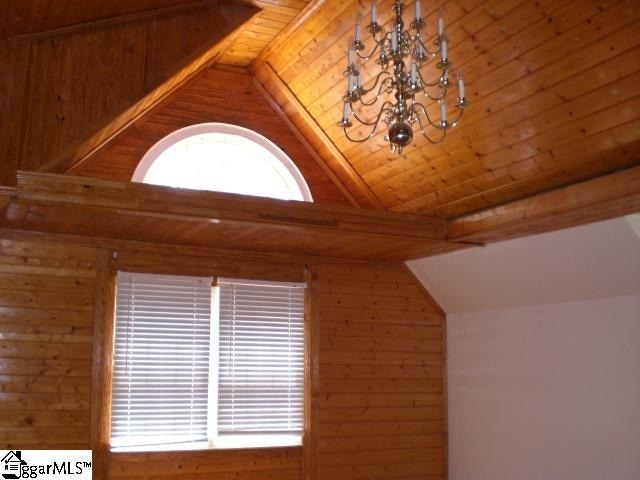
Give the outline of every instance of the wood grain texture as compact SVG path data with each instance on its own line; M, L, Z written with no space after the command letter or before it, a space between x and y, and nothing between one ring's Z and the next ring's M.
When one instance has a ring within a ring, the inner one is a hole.
M577 0L504 2L499 0L450 0L442 3L454 68L463 70L471 103L460 125L451 131L442 145L433 145L421 139L399 156L390 154L381 132L366 144L350 144L335 124L341 114L341 98L344 93L344 59L347 40L353 33L353 20L360 5L352 0L326 1L308 21L290 35L285 45L265 57L293 96L387 209L440 216L449 219L639 164L639 67L640 11L636 1L581 1ZM430 3L422 14L433 32L440 6ZM377 5L382 24L390 20L390 0ZM279 98L284 111L294 110L289 99ZM336 170L336 174L346 183L348 174ZM373 70L365 68L365 79Z
M38 169L40 171L67 172L73 172L97 151L102 148L137 120L147 115L158 105L166 101L169 97L210 64L215 63L242 32L250 19L256 12L250 9L235 6L224 11L226 24L217 26L216 32L218 36L211 46L195 53L184 66L159 85L109 121L97 131L79 142L75 142Z
M20 127L23 121L24 101L24 91L30 47L30 40L26 38L13 39L0 41L0 89L3 93L0 97L0 112L4 112L0 116L0 157L2 161L0 168L0 185L15 185L18 165L18 154L20 134Z
M535 196L474 214L461 217L448 223L448 237L453 241L457 240L479 242L489 242L524 236L616 217L640 211L640 167L631 168Z
M0 347L0 442L5 449L22 448L51 449L90 448L92 351L95 271L95 248L89 247L2 239L0 244L0 329L3 339Z
M84 160L82 164L72 170L73 174L126 181L130 181L137 165L147 151L158 141L175 130L198 123L217 122L235 124L255 131L266 137L285 151L298 167L308 184L315 201L323 203L350 203L327 175L318 165L309 150L277 115L273 108L255 86L251 77L245 70L211 67L204 71L155 108L149 111L108 143Z
M317 398L318 434L316 456L317 478L444 478L446 466L443 433L444 404L442 368L443 364L442 347L444 318L416 286L415 280L402 266L380 265L360 266L317 264L313 271L318 283L317 304L320 336Z
M173 14L189 9L205 6L219 5L225 3L217 0L87 0L80 2L69 0L6 0L7 7L0 12L0 40L20 36L38 34L49 31L75 28L79 25L90 25L120 22L147 17L160 13L165 14ZM245 66L259 54L308 4L308 0L253 0L249 2L236 1L236 5L253 5L261 10L260 14L251 20L249 27L233 43L222 59L225 64Z
M348 258L398 261L416 257L446 246L444 221L436 219L338 206L163 187L136 183L124 183L64 175L23 173L19 177L18 190L6 210L3 225L7 228L77 234L100 237L203 246L217 245L217 247Z
M116 267L114 261L114 251L106 249L99 249L96 253L96 277L94 297L94 320L92 366L91 412L91 447L93 455L92 467L93 479L98 480L106 478L108 470L111 415L111 400L113 365L114 323L116 284Z
M312 147L318 154L325 169L329 170L345 187L356 200L358 205L367 208L382 209L382 204L319 126L267 62L253 68L253 73L262 86L283 108L283 112L287 117L305 137Z
M19 140L18 163L22 168L35 170L59 156L68 157L88 137L165 81L243 21L253 10L238 5L224 6L201 5L195 8L140 18L125 19L121 22L90 24L81 28L67 29L29 37L28 51L19 58L26 65L19 65L7 72L13 83L22 83L22 91L18 98L24 107L16 136ZM13 116L9 105L5 105L1 116ZM10 50L17 39L4 42Z
M186 258L187 246L172 266L166 259L169 246L113 243L86 247L84 238L5 231L0 232L0 324L4 340L0 350L1 365L0 418L2 442L8 448L75 448L102 447L102 466L95 477L133 480L203 478L226 480L299 480L303 478L375 478L412 477L442 479L445 466L443 427L442 333L444 318L401 264L313 260L307 263L307 412L304 448L138 453L109 453L103 450L108 423L105 376L109 376L109 322L112 306L114 269L202 275L208 267L211 274L238 275L233 263L244 265L240 275L265 275L264 268L247 253L199 252L199 260ZM297 268L300 277L304 263L289 256L271 253L271 262ZM116 260L112 256L110 245L119 251Z

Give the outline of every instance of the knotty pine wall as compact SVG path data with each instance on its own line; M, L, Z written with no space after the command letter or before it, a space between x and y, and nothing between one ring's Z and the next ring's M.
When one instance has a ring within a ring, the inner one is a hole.
M310 392L305 447L232 451L109 454L106 478L139 480L208 479L303 479L304 464L309 466L304 478L337 479L404 478L443 479L446 462L445 403L443 396L443 340L444 318L403 265L325 262L309 263L308 342ZM0 433L2 448L90 448L92 431L91 406L94 306L100 302L103 282L95 276L99 247L75 244L60 237L51 242L46 237L4 231L0 233L0 327L3 340L0 349ZM253 267L253 262L222 259L148 253L139 248L119 257L133 269L186 273L192 268L222 268L244 262L242 273L264 276L264 264ZM292 265L289 258L275 274L283 278L304 265ZM187 263L176 267L176 259L184 258Z

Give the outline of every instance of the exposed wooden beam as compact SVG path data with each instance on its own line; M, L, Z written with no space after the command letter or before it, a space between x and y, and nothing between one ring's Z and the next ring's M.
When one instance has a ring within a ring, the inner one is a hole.
M356 200L361 207L367 208L384 209L383 205L317 123L287 86L280 78L268 62L254 66L252 73L262 86L275 100L298 131L303 135L325 163L325 169L333 172Z
M341 180L334 173L327 165L325 161L321 158L313 146L309 142L305 136L289 118L284 112L280 106L267 90L263 86L254 76L254 83L265 99L271 106L303 145L318 165L327 175L340 191L349 201L354 206L360 206Z
M311 0L308 4L293 21L289 23L249 65L249 69L253 71L257 69L260 66L266 63L269 57L283 46L293 33L303 26L307 20L311 17L325 4L326 0Z
M449 222L447 227L448 239L452 242L472 242L485 243L530 235L593 222L640 211L640 167L630 168L534 196L458 218Z
M172 244L201 247L212 245L217 247L292 254L389 261L400 261L427 255L434 249L446 248L444 220L425 217L331 205L253 197L231 194L180 189L133 183L125 183L64 175L20 172L17 190L7 192L10 201L0 225L8 228L84 235L97 237L141 241L158 241Z
M72 172L94 154L98 152L107 145L120 133L166 99L203 69L215 62L242 32L249 22L259 11L255 7L235 4L219 6L220 10L226 21L224 25L212 26L215 33L212 45L203 51L199 52L187 61L186 65L167 80L147 94L124 111L113 118L92 135L68 148L62 153L42 166L39 170L45 172Z

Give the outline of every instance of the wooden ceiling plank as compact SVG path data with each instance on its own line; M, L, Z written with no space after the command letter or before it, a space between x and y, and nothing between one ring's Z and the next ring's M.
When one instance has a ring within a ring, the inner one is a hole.
M317 14L319 9L324 5L325 0L311 0L292 21L287 24L269 43L269 44L257 57L253 59L249 65L249 70L253 71L260 65L268 61L273 57L275 53L280 51L281 48L290 41L292 34L295 32L313 16Z
M329 24L325 33L330 40L327 45L323 44L322 39L315 39L307 50L300 54L295 66L290 67L289 77L286 71L279 73L303 104L312 111L314 107L314 100L323 98L331 93L335 99L340 100L344 92L340 95L335 95L334 89L337 85L346 92L346 79L343 74L346 60L346 47L348 40L353 34L353 20L356 8L350 16L345 10L344 16L347 20L342 28L337 29L335 25ZM460 27L459 23L465 12L456 2L449 2L445 5L456 5L455 9L450 8L445 14L447 21L447 34L450 39L450 44L456 46L469 37L470 33ZM389 30L392 17L391 0L377 8L382 13L378 16L385 28ZM429 25L436 25L439 9L432 3L432 9L425 16L425 22ZM368 68L379 68L371 62L365 62L362 66L365 78L373 78L375 73ZM481 2L477 2L470 15L475 14L483 8ZM371 48L370 41L367 45L367 37L363 37L366 45ZM322 117L316 117L319 123L323 123ZM499 3L500 0L485 3ZM338 107L331 107L332 113Z
M449 218L486 208L490 206L504 203L548 189L557 188L563 185L595 177L639 164L640 153L638 142L615 147L608 151L596 154L589 154L583 153L580 160L560 168L553 168L528 177L513 179L510 183L498 184L493 188L480 193L473 194L463 199L456 200L440 205L432 204L431 208L425 208L424 211L445 211ZM616 140L611 138L606 140L613 144ZM549 164L554 158L550 157Z
M314 146L314 141L322 145L330 154L323 157L329 170L333 171L363 207L381 208L381 204L327 137L273 70L269 64L265 64L260 68L253 72L256 79L263 87L285 110L291 121L306 137L321 155L321 150ZM289 112L285 109L289 107Z
M485 82L487 86L493 89L494 96L509 93L509 100L517 99L515 92L511 92L515 85L507 86L498 91L496 85L502 85L508 77L506 70L499 71L499 75L505 78L497 82L494 77L499 76L495 72L496 68L500 66L500 62L514 58L517 55L522 52L513 48L512 43L515 39L508 41L499 44L507 49L501 55L495 55L495 58L488 59L482 58L486 55L476 57L476 61L471 65L462 64L460 67L464 67L467 72L470 70L472 75L477 75L482 72L493 76ZM479 114L484 114L486 109L491 109L492 114L495 115L498 106L493 106L489 103L492 98L491 91L484 91L475 93L482 96L482 102L473 102L473 107L468 110L464 120L463 126L473 122ZM554 46L560 43L558 42L554 24L549 24L546 20L533 24L526 32L534 42L538 42L538 39L551 38ZM585 18L599 18L604 14L594 15L598 10L591 11L578 2L580 5L571 4L571 16L570 14L571 22L564 22L563 28L583 28L579 21ZM523 93L530 94L531 90L530 85L532 79L527 70L521 70L515 69L525 76L519 86L523 88ZM370 164L369 156L360 155L359 158L352 155L350 151L345 150L345 154L353 163L355 167L360 160ZM591 28L595 34L601 37L603 28L600 25L610 18L610 13L607 17L601 18ZM481 78L477 79L473 78L470 89L474 91L480 86ZM555 63L556 67L562 67L567 63L567 58L565 58ZM566 36L570 37L575 33L574 30L561 30L560 31L565 33ZM487 54L493 54L501 49L495 47L491 47ZM621 15L625 22L629 21L629 14ZM580 11L583 15L576 15L575 8L580 7ZM608 49L608 44L606 55L603 59L609 58L611 53ZM561 10L556 13L560 16L566 12ZM324 124L320 116L319 124ZM615 27L608 27L604 30L610 30ZM540 48L544 47L549 42L545 42ZM534 78L541 77L537 73ZM527 40L528 45L532 40ZM353 149L352 144L348 146ZM539 81L544 82L544 78ZM339 143L338 147L343 147ZM590 50L585 49L586 53ZM313 110L309 111L314 114ZM590 23L594 23L593 19ZM548 31L548 35L544 33ZM560 40L564 40L563 36ZM584 23L586 25L592 24Z
M631 33L633 25L614 39L609 38L602 41L598 42L599 50L594 49L592 44L589 50L577 52L577 55L570 56L568 60L573 60L571 57L576 59L584 57L585 61L570 61L575 68L584 71L588 70L593 65L589 65L586 61L594 61L594 59L599 59L601 54L603 60L610 57L609 45L616 44L623 52L634 48L638 43L637 36L633 37ZM532 79L529 77L518 82L523 84L523 91L530 91L530 86ZM406 155L419 161L420 160L422 151L417 150ZM575 72L571 69L567 72L563 72L563 80L570 76ZM464 122L468 122L473 115L465 115ZM544 81L544 77L539 74L540 81ZM491 115L497 115L497 112L492 111ZM625 45L625 38L627 42L633 45ZM566 65L567 61L565 58L562 63ZM461 127L461 131L464 130L464 123ZM553 79L547 81L552 84ZM397 165L402 162L396 162ZM419 178L420 174L415 176ZM558 73L560 70L556 70ZM575 87L579 89L581 87Z
M448 224L448 238L452 241L466 241L489 242L524 236L616 217L640 211L640 167L633 167L625 170L527 198L505 205L455 219Z
M636 48L606 61L594 68L586 70L575 76L529 97L479 121L469 124L465 123L448 134L446 142L447 150L435 145L423 154L429 159L427 165L418 163L411 151L406 156L416 161L416 167L405 163L400 175L381 171L380 175L384 177L386 187L397 191L402 188L406 193L419 181L437 181L440 175L446 175L447 169L459 166L462 162L461 158L474 142L491 136L508 128L513 128L530 119L548 117L545 121L553 122L559 120L548 112L555 111L563 112L570 118L575 118L575 112L572 108L573 103L585 96L604 88L609 89L610 85L621 79L631 77L637 69L637 59L640 54L640 48ZM366 181L375 182L368 172L362 175Z
M120 132L135 122L161 102L165 100L204 68L217 59L242 31L242 28L235 28L203 53L199 54L182 69L165 82L154 89L123 112L114 118L93 135L64 152L40 168L41 171L72 171L101 149ZM257 12L248 8L235 5L230 7L230 18L235 22L242 22L246 25L247 20Z
M498 150L483 152L483 146L478 142L471 143L472 148L466 148L462 151L453 150L452 155L456 156L461 165L450 168L439 168L437 175L422 174L416 183L407 184L393 181L397 176L388 181L375 182L363 175L365 181L370 182L375 191L379 182L386 188L393 187L395 192L391 195L378 193L384 204L396 205L411 199L417 199L426 190L433 192L461 183L472 177L476 179L486 172L494 174L504 168L512 168L519 164L527 164L533 153L550 151L558 146L608 130L633 119L635 114L639 114L640 72L612 84L610 88L593 91L574 102L564 103L513 127L497 132L489 138L501 143ZM429 166L434 169L438 163L435 159Z
M580 161L561 167L554 168L526 177L513 176L509 177L509 182L498 183L495 187L487 189L480 194L469 195L464 198L422 209L423 214L439 215L443 217L451 218L497 205L502 204L543 191L556 188L579 181L587 180L595 177L640 164L640 141L616 147L604 152L586 154L586 158L582 157ZM555 156L548 156L548 163L552 165ZM616 141L611 138L610 142Z
M38 0L12 0L13 5L6 9L7 13L6 18L13 18L11 28L0 28L0 39L23 35L36 35L46 32L51 32L68 27L80 26L84 28L90 23L102 21L111 21L115 18L123 19L132 15L154 15L162 11L169 12L187 8L191 8L195 5L215 4L220 0L155 0L151 1L131 0L124 2L120 0L103 0L99 2L93 2L77 0L72 1Z
M461 27L460 23L466 12L458 6L456 12L446 13L448 31L447 33L454 52L453 56L457 59L458 53L465 46L475 54L472 58L480 57L477 52L484 52L489 49L492 45L479 45L476 39L476 33L472 37L465 29ZM495 16L494 22L486 27L490 30L504 30L512 35L525 25L530 25L530 23L523 23L522 19L516 18L520 26L514 25L510 25L505 19ZM303 103L311 102L315 99L325 96L323 92L319 91L310 91L306 93L299 88L296 82L297 80L291 82L292 87ZM466 15L477 15L479 11L492 6L490 1L487 6L481 3ZM431 15L431 17L426 19L429 24L435 24L438 15L439 15L437 8ZM308 77L308 67L300 70L305 73L299 77L303 79ZM455 64L457 68L465 67L464 62L457 60ZM313 83L323 85L328 82L319 80ZM332 51L320 55L316 54L313 58L317 59ZM343 46L340 50L340 59L344 57ZM340 79L341 71L337 75L333 74L332 77ZM347 30L347 36L344 37L344 43L346 46L346 39L349 33ZM535 16L531 15L532 17L531 21L535 20ZM309 107L314 103L308 103ZM310 81L307 86L311 85ZM343 65L339 66L343 69Z
M430 184L432 193L437 197L439 203L446 204L452 198L462 196L466 193L493 188L499 182L517 178L507 172L519 170L518 178L527 174L526 170L533 173L540 169L535 160L536 156L567 144L587 142L593 137L640 117L640 97L638 96L629 101L614 105L605 110L598 111L587 117L564 124L541 135L508 147L493 154L483 156L479 159L463 164L460 168L450 170L455 174L445 178L441 175L438 182ZM402 209L415 212L425 208L424 195L412 197L409 201L396 204ZM567 166L565 158L554 158L554 162L562 168ZM594 148L593 154L608 148L608 142ZM478 166L470 177L469 166Z

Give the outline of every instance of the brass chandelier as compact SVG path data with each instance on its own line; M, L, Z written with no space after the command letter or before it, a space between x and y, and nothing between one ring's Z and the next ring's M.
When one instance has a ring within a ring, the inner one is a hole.
M413 141L414 131L421 133L431 143L443 142L447 130L458 123L468 102L465 98L464 82L460 74L457 79L457 96L455 102L456 113L450 117L447 112L446 95L452 83L448 75L452 65L448 58L448 42L442 16L438 21L438 32L433 41L428 43L424 33L425 23L422 17L420 0L415 0L415 16L408 31L404 30L403 12L404 6L401 0L396 0L393 7L394 17L390 32L377 23L377 9L374 3L371 8L371 21L366 27L376 45L368 54L361 53L366 49L361 37L361 23L357 21L355 27L355 36L349 43L347 54L347 68L344 73L348 80L347 93L343 96L343 114L338 126L343 127L346 137L353 142L364 142L374 135L381 121L385 122L388 130L384 140L389 142L392 151L399 153ZM363 87L361 63L375 57L380 69L370 86ZM422 71L429 59L439 57L435 67L440 71L434 80L424 79ZM359 138L351 136L348 128L353 126L350 117L354 118L357 123L367 128L368 134ZM440 106L429 110L429 102ZM375 105L379 105L368 118L367 111L373 110ZM439 119L433 118L439 113Z

